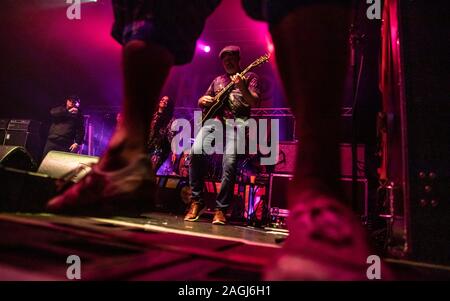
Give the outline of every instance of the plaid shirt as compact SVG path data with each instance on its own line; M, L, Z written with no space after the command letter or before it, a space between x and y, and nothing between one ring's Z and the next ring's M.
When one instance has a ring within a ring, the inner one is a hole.
M226 105L223 112L223 117L228 119L238 118L242 118L246 119L250 117L251 109L250 105L246 102L241 92L238 87L234 86L229 93L226 101ZM217 77L213 80L205 94L206 95L213 97L218 94L221 90L231 82L230 77L226 74ZM245 75L246 79L247 86L250 92L259 96L260 94L260 90L258 77L255 73L249 72Z

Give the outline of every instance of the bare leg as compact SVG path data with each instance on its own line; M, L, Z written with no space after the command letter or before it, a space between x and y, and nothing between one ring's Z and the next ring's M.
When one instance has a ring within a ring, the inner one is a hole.
M368 249L363 230L354 216L341 202L338 185L339 167L339 156L338 147L340 108L342 101L347 51L350 10L337 4L315 4L301 7L292 12L271 30L276 52L277 63L284 87L297 121L297 133L299 133L299 150L297 156L295 179L290 192L289 207L291 213L288 223L290 233L277 264L265 275L270 279L364 279Z
M106 170L112 170L120 168L124 166L137 155L145 153L145 145L148 134L152 112L163 85L173 64L173 57L166 49L154 44L150 44L142 41L132 41L123 47L123 67L125 98L123 106L123 122L122 126L117 128L109 144L108 148L100 162L100 168Z
M349 10L338 6L324 5L312 5L302 7L289 15L272 30L272 34L277 54L277 63L287 96L296 118L297 126L296 130L299 135L299 150L297 157L295 178L297 193L307 189L316 188L321 190L325 189L331 193L337 193L337 181L339 173L339 159L338 146L340 107L342 102L346 63Z

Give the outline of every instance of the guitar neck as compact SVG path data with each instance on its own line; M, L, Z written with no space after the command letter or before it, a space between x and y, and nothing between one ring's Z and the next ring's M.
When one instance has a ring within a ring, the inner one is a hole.
M224 94L228 92L234 84L233 80L228 85L222 89L214 98L215 102L204 115L202 120L202 124L204 123L206 119L210 118L220 110L224 103ZM256 67L262 64L263 63L267 62L270 57L270 54L265 54L246 67L240 74L242 76L249 72L251 69Z
M251 65L247 66L247 68L246 68L239 74L244 75L247 73L254 67L253 64L249 64Z
M231 88L234 84L234 83L232 80L228 85L219 92L216 96L216 98L219 98ZM248 66L239 74L244 75L250 71L253 67L252 63L251 65Z

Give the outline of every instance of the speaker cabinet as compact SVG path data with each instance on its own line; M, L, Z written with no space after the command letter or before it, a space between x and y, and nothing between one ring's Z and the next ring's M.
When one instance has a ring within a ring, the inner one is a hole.
M272 170L276 173L284 173L295 174L295 161L299 142L289 141L279 141L279 150L277 162ZM341 167L340 173L342 177L352 177L352 162L353 164L352 155L352 144L342 143L340 145ZM358 144L356 148L357 158L357 177L365 177L365 146L362 144Z
M41 125L41 123L37 121L33 120L23 119L13 119L9 121L7 128L8 130L19 131L35 133L38 133L40 129Z
M269 190L269 198L268 202L269 212L272 215L287 217L289 213L288 208L288 195L289 187L293 186L292 182L294 177L292 174L275 174L270 175Z
M35 133L23 131L7 130L5 133L4 141L4 145L15 146L20 146L25 148L32 156L35 161L37 161L40 159L42 151L42 146L40 137L38 133Z
M69 182L77 182L83 178L91 169L91 165L97 163L99 158L95 157L63 152L53 151L49 152L44 159L36 172L31 173L27 171L8 168L3 166L8 166L18 168L17 164L22 164L33 159L28 155L24 148L15 146L2 146L0 149L0 162L2 165L0 168L0 211L17 212L41 212L45 210L45 205L50 198L61 192L68 185L61 186L59 179ZM120 214L130 214L126 211ZM142 206L138 202L137 206Z
M298 143L294 141L279 141L279 150L278 155L276 159L276 163L273 171L276 173L294 173L295 169L295 160L297 151L297 147Z

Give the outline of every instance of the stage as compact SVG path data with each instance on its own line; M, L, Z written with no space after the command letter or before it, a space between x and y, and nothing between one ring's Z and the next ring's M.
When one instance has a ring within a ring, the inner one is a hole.
M264 268L279 248L279 242L285 238L287 234L238 225L215 226L205 219L195 223L183 221L182 216L159 213L151 213L139 218L123 218L119 217L108 219L84 217L72 217L43 214L0 214L1 239L0 280L66 280L67 256L76 255L81 259L82 280L260 280Z
M286 233L234 224L222 226L213 225L204 217L196 223L182 221L182 216L156 212L146 214L138 218L119 217L111 218L73 217L45 214L0 214L0 230L2 234L0 240L0 280L14 280L19 281L42 280L67 281L66 271L70 265L66 261L70 255L79 256L81 265L81 280L111 280L200 281L208 280L229 281L255 281L262 280L264 268L271 263L286 237ZM442 266L390 259L386 259L387 264L393 269L399 280L439 280L450 279L450 268Z
M245 281L256 282L268 278L266 271L273 265L280 267L271 279L318 280L450 280L450 201L449 128L450 110L448 76L450 61L442 37L448 36L449 1L290 1L285 5L280 1L93 1L8 1L2 3L0 35L4 41L0 57L0 239L0 281L68 280ZM55 196L65 194L60 204ZM204 208L211 210L200 216ZM47 212L72 214L67 216Z

